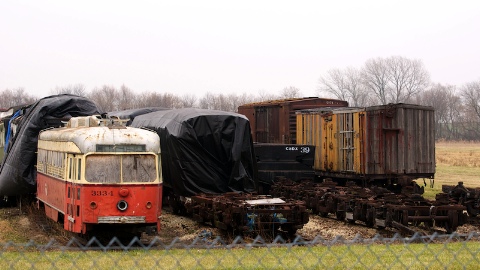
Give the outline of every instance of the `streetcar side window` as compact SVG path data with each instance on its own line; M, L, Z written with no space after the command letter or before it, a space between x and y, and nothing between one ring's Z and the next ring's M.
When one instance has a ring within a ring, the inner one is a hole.
M73 160L70 156L69 161L69 177L67 178L72 179L73 175Z
M79 157L78 161L77 172L77 180L80 180L81 178L81 160Z

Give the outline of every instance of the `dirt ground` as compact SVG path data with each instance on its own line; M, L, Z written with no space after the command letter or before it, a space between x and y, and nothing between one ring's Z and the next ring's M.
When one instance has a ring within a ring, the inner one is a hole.
M0 243L5 243L10 241L16 243L25 243L32 241L39 244L44 244L54 240L56 243L65 245L74 237L78 236L77 235L64 231L61 225L48 220L43 214L36 211L34 207L25 207L21 210L17 207L0 209ZM346 240L350 240L356 237L361 237L365 239L369 239L377 235L387 238L393 236L397 231L390 229L379 230L367 227L362 224L351 224L328 217L324 218L316 215L311 215L308 223L301 229L297 231L297 235L306 240L312 240L317 237L327 240L331 240L339 236ZM235 237L225 232L206 224L200 224L190 218L171 214L168 210L164 210L161 219L162 228L156 237L164 244L168 245L174 240L187 244L192 243L195 238L207 239L214 239L219 237L227 243L231 243ZM478 232L480 228L472 225L466 224L457 229L458 233ZM275 237L270 235L260 235L266 242L271 241ZM255 235L247 235L243 237L245 242L253 241ZM418 227L416 231L426 234L430 234L433 232ZM145 237L144 241L149 242L153 237Z

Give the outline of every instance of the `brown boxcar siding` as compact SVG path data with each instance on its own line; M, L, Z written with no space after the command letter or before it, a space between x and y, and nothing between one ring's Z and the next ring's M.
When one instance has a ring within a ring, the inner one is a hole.
M238 107L238 113L245 115L249 119L252 131L252 135L254 142L267 143L275 143L296 144L296 117L295 112L299 110L323 107L347 107L349 102L333 99L327 99L315 97L309 97L307 98L301 98L278 100L254 103L242 105Z
M366 153L365 158L367 175L393 175L409 175L413 177L432 177L435 172L435 149L434 110L430 107L402 104L396 104L394 105L377 106L367 108L366 135L365 145Z

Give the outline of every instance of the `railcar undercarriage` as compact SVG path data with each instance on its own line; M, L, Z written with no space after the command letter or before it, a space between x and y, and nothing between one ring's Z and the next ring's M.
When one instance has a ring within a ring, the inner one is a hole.
M236 193L232 192L219 195L205 194L201 194L187 198L172 200L176 205L177 213L183 213L201 223L208 223L213 226L235 235L276 235L282 233L288 236L292 236L308 222L309 218L309 213L304 202L291 199L284 199L276 198L266 195L260 195L248 193ZM178 206L181 200L184 209L180 210Z
M401 193L397 194L381 187L362 188L350 181L346 186L337 186L337 183L328 180L321 183L316 183L312 181L295 182L287 179L283 179L276 182L272 187L272 196L289 199L304 201L307 208L311 209L312 213L324 216L332 214L339 220L343 220L352 223L359 221L370 227L384 228L389 227L405 231L413 231L411 227L422 225L431 228L435 227L444 229L449 233L455 231L457 227L466 223L468 217L463 213L468 208L459 200L454 200L452 196L447 193L441 193L444 195L437 195L436 201L431 201L424 198L419 194L413 192L413 188L404 188Z

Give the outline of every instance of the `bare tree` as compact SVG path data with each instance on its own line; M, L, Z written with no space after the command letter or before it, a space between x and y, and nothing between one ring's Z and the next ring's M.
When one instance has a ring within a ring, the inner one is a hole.
M7 109L11 107L22 105L25 105L34 103L34 102L38 99L34 97L25 92L24 88L17 88L15 89L5 89L4 91L0 92L0 108Z
M326 76L321 76L319 80L320 86L318 89L319 92L324 92L329 93L333 95L339 99L348 101L350 97L348 90L346 79L346 75L344 71L337 68L335 68L328 71Z
M383 104L392 103L409 102L417 94L428 86L430 78L428 73L424 67L423 63L419 60L411 60L404 57L396 56L386 58L377 58L367 60L362 70L363 83L367 90L375 95L379 103Z
M130 109L137 108L138 104L137 103L137 97L132 90L124 85L122 85L118 93L118 110L125 110Z
M301 93L299 89L295 87L291 86L290 86L282 89L280 96L282 98L288 99L289 98L297 98L301 97Z
M96 88L92 90L88 97L89 98L96 103L98 107L99 107L106 112L116 111L119 110L119 93L113 86L109 86L105 85L100 88Z
M237 94L229 94L227 97L228 107L228 111L231 112L237 112L240 105L244 104L244 97L236 95Z
M456 139L461 139L459 122L461 121L462 106L460 97L456 92L455 86L437 84L433 84L429 89L419 94L416 101L417 104L425 105L434 107L435 111L435 124L436 138L449 140Z
M470 134L467 134L467 139L473 139L477 140L480 136L480 81L476 81L474 82L466 83L461 89L461 95L464 101L465 110L465 114L464 129Z
M227 95L219 94L216 95L212 93L208 92L200 99L200 108L205 109L229 111L232 109L231 103Z
M182 106L181 98L171 93L164 93L163 96L163 104L161 104L161 106L169 108L181 108Z
M79 83L80 84L74 84L61 87L57 86L56 86L54 90L50 91L52 95L65 94L71 94L75 95L82 96L82 97L87 96L88 93L87 92L84 85Z
M362 76L361 72L357 68L349 67L344 70L336 69L332 69L328 71L326 76L320 77L319 81L320 85L317 92L323 93L321 92L328 93L334 95L337 99L348 101L351 106L359 107L360 106L366 106L369 102L369 97L365 88L362 82Z
M184 94L180 99L180 103L182 108L187 108L194 107L197 99L195 95L191 94Z
M173 94L169 93L165 93L161 94L156 92L143 92L138 98L137 106L140 107L154 107L175 108L179 108L183 107L183 104L181 98Z
M388 101L393 103L408 102L415 95L426 88L429 83L429 75L423 64L420 60L412 60L399 56L388 57L385 61L387 65L388 77L391 87L390 86L391 91L388 92L389 99Z
M237 104L235 110L235 112L238 112L238 107L242 105L252 103L256 101L258 101L258 97L255 96L250 94L249 94L244 93L238 96L237 97Z
M199 101L199 105L201 109L216 109L217 105L216 104L216 98L214 94L209 92L207 92L201 97Z
M138 105L140 108L143 107L157 107L162 105L160 105L162 102L162 97L159 93L153 92L142 92L138 97Z
M388 68L387 61L382 58L376 58L367 60L362 70L362 81L365 86L369 92L373 93L378 100L382 104L387 104L388 102L387 94L389 90L388 87L389 80L388 73Z
M266 91L262 89L257 92L258 98L257 97L256 101L260 101L273 100L280 98L280 97L273 94L269 93Z

